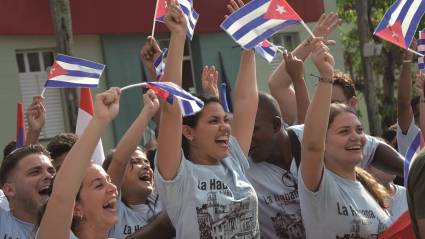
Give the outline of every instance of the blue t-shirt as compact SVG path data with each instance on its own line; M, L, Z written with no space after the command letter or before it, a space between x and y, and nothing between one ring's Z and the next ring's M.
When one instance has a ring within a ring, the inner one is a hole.
M162 208L159 202L159 198L157 193L153 192L149 195L147 204L132 205L129 207L124 204L120 198L118 205L118 210L117 214L118 218L118 222L111 228L108 235L113 238L124 238L134 233L144 227L149 222L151 218L157 215L161 212Z
M246 177L246 171L249 167L248 162L235 138L231 137L229 143L229 155L217 165L201 165L195 164L185 158L183 153L177 175L173 180L164 180L157 169L155 169L155 180L162 203L166 210L176 230L176 239L197 238L259 238L258 209L257 195Z
M13 216L10 211L0 208L0 239L25 239L29 238L33 231L33 224L21 221Z

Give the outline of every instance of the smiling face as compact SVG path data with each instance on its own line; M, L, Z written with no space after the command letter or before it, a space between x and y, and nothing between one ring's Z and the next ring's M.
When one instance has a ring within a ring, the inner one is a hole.
M229 122L230 121L228 116L224 111L221 105L217 102L211 102L205 105L194 128L184 125L183 133L187 140L189 141L191 154L196 155L194 159L190 159L195 161L200 159L205 163L211 163L213 164L220 160L224 159L229 154L229 140L231 132L231 128Z
M122 193L124 201L141 201L137 199L140 199L144 200L153 190L153 172L148 159L145 153L139 149L136 149L133 153L129 164L126 169L125 175L122 186Z
M79 197L75 205L74 211L74 215L85 218L83 222L106 231L117 222L117 198L118 194L116 186L112 183L108 174L98 165L92 164L86 171L79 194Z
M327 133L326 142L325 158L327 163L336 164L342 167L346 167L348 165L353 167L359 163L362 160L363 156L362 150L366 140L361 124L356 115L350 112L343 111L337 114L329 126Z
M31 212L35 212L49 199L49 188L53 177L55 173L55 170L52 165L49 158L45 155L41 154L29 154L20 160L11 181L14 190L11 194L7 193L10 201L17 206L15 208L19 210L25 210Z

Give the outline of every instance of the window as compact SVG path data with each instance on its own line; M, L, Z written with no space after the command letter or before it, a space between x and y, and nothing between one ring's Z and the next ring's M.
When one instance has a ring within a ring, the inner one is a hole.
M291 33L280 33L275 35L271 38L271 42L277 46L281 46L288 50L288 51L292 51L299 43L299 35L296 31ZM282 60L282 56L281 54L277 54L277 56L273 59L272 64L273 70L278 67L278 66Z
M186 39L184 50L183 58L182 71L183 69L182 76L182 86L183 88L191 93L195 93L196 89L193 63L192 58L192 51L190 45L190 41ZM158 43L159 43L161 49L166 48L168 48L169 44L169 39L158 39Z
M33 50L29 51L16 51L16 58L18 69L18 76L25 110L29 107L32 102L32 97L36 95L40 95L44 87L44 85L47 79L47 69L54 63L54 52L51 50ZM63 109L60 90L58 89L47 89L44 95L45 99L46 115L46 121L41 133L40 139L46 139L51 138L58 134L66 131L63 114Z

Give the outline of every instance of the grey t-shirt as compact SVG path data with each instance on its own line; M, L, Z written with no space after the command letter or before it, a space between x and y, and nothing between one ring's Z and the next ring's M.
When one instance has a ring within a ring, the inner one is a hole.
M188 160L183 155L178 171L177 176L172 180L167 180L163 179L156 166L155 173L155 182L163 205L166 209L168 215L176 230L176 239L197 238L259 238L258 211L258 205L257 196L252 186L249 182L245 174L249 167L248 162L235 138L231 137L229 143L229 155L217 165L201 165L195 164Z
M375 239L381 233L391 224L391 220L386 211L384 211L359 181L353 181L345 179L324 168L323 174L320 185L317 192L313 192L306 188L302 176L302 170L299 171L300 175L298 179L301 210L306 232L307 238L321 239L342 238L354 238Z
M258 207L259 205L258 215L260 226L261 237L266 239L273 238L285 238L298 239L305 238L305 231L301 215L301 211L299 202L298 187L298 170L294 158L289 171L275 165L265 162L255 163L250 159L250 167L247 172L248 178L256 191L258 198Z
M392 198L391 205L389 209L389 211L391 216L392 222L395 222L402 214L408 210L407 201L406 188L402 186L396 185L394 185L395 189L395 193Z
M162 207L159 202L159 198L157 192L153 192L149 195L147 204L131 205L131 207L126 206L122 201L120 197L118 204L118 210L117 214L118 218L118 222L109 230L109 237L116 238L124 238L134 233L144 227L149 221L153 217L160 213L162 209Z
M0 190L0 208L4 210L9 211L10 209L9 210L9 205L8 200L1 189Z
M15 239L27 239L31 235L33 228L33 224L25 222L22 221L14 217L9 210L5 210L2 208L0 208L0 239L10 239L8 238Z
M359 166L362 168L367 168L372 161L376 150L379 144L379 142L375 137L368 135L366 135L366 140L365 144L363 148L363 160L359 163L358 167ZM288 128L293 130L297 136L301 144L302 141L304 129L304 125L295 125Z
M397 128L396 135L397 141L398 151L401 155L406 156L406 154L407 150L412 143L415 138L420 131L420 127L419 129L415 124L415 122L413 118L405 135L401 129L397 121Z

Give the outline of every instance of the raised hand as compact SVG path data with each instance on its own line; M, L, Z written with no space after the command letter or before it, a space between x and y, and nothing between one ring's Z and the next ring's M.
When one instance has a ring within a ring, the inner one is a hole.
M119 102L121 91L118 87L113 87L108 90L104 92L97 95L96 94L96 99L94 107L94 118L96 118L101 121L107 122L108 123L114 119L118 113L119 111Z
M408 61L412 61L413 57L413 53L411 51L405 50L404 49L403 60ZM415 50L417 49L417 42L416 38L413 38L412 42L409 48Z
M149 90L143 95L144 105L143 111L145 111L150 115L148 116L153 117L158 110L159 108L159 101L157 97L153 91L151 90Z
M171 33L186 34L187 25L186 20L182 11L175 1L170 1L168 6L167 11L165 18L165 24L170 31Z
M151 66L152 66L155 59L161 54L161 50L157 42L154 37L150 36L149 36L147 40L140 53L140 57L143 63L146 67Z
M418 92L423 99L424 96L424 87L425 77L425 73L424 73L421 71L420 70L417 74L417 77L416 88Z
M212 96L219 96L219 93L217 85L218 79L218 72L215 68L215 66L210 67L207 65L203 67L202 76L202 80L201 78L202 83L202 87L204 94Z
M231 14L236 11L240 8L244 6L245 5L243 1L241 0L232 0L228 3L230 4L227 4L227 8L230 14ZM225 18L229 17L227 16L229 15L225 15Z
M44 98L41 96L34 96L33 99L32 103L28 109L27 112L27 117L30 131L41 131L42 127L44 126L46 117L46 113L44 105Z
M292 79L294 81L298 80L302 80L304 77L304 65L303 61L299 59L291 53L289 53L289 54L285 51L283 55L284 60L286 65L286 69L288 73Z
M342 19L340 19L336 13L330 12L332 13L326 14L327 13L322 14L313 30L314 35L317 37L323 37L326 45L336 44L334 40L328 40L328 38L331 32L342 23Z
M314 48L312 54L312 59L314 63L318 69L320 73L321 77L325 77L331 79L333 76L334 68L335 64L334 59L330 52L329 53L329 48L322 42L317 42L314 46Z

